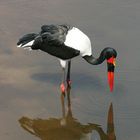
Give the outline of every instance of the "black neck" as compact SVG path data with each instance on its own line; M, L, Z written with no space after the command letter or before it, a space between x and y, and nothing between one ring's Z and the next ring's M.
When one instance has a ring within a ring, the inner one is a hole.
M102 63L103 63L103 62L105 59L106 58L102 55L99 56L99 58L96 58L91 55L92 56L87 56L87 55L83 57L87 62L93 65L98 65ZM102 53L101 52L101 54L102 54Z
M90 56L87 55L83 57L87 62L93 65L98 65L102 63L104 63L102 62L106 59L108 59L113 56L116 58L117 54L116 50L112 48L108 47L106 48L104 48L101 52L99 57L97 58L93 57L92 55Z

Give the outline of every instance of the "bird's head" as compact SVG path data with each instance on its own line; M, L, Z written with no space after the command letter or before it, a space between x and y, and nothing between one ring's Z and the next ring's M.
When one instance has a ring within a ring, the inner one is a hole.
M113 91L114 79L114 70L116 65L115 62L117 55L117 53L115 49L111 48L105 48L103 52L104 52L104 55L107 62L107 68L108 76L108 80L110 88L111 93Z

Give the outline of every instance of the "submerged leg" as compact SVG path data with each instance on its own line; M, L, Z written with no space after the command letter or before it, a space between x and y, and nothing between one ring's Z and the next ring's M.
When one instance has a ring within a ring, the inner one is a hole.
M61 94L61 98L62 112L62 119L60 120L60 124L61 126L65 126L67 122L66 122L65 109L65 103L64 96L65 95Z
M71 87L70 72L71 68L71 61L72 60L68 61L68 66L67 77L66 81L67 79L67 86L70 87Z
M71 110L71 105L70 94L71 88L69 87L67 87L67 96L68 106L68 110Z

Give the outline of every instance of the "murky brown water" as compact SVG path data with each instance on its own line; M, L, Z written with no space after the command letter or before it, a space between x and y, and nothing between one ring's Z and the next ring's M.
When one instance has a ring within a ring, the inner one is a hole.
M78 140L80 139L85 140L89 139L94 140L138 140L140 136L139 132L140 128L140 93L139 95L140 71L139 55L140 49L139 45L140 29L140 2L137 0L117 0L119 1L103 0L55 0L1 0L0 3L0 85L0 118L1 122L0 129L0 139L3 140L39 140L37 139L46 140L50 139L59 140ZM20 35L31 32L39 32L41 24L49 24L51 23L68 23L77 26L87 34L92 40L94 55L98 56L99 52L105 47L110 46L116 48L118 55L116 72L115 77L115 87L113 95L110 93L107 82L106 67L105 63L100 66L91 66L79 57L72 61L72 84L70 101L66 98L64 102L60 95L59 87L61 76L61 69L57 59L40 51L34 51L30 52L25 50L16 48L16 43Z

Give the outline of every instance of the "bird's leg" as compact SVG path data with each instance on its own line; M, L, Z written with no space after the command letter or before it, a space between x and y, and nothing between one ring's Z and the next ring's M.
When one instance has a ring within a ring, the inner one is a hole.
M69 87L67 87L67 96L68 106L68 110L71 110L71 105L70 94L71 88Z
M64 119L65 115L65 102L64 97L61 93L61 99L62 111L62 116Z
M61 126L65 126L67 124L65 114L65 99L63 94L61 94L61 98L62 112L62 119L60 120L60 124Z
M71 66L71 61L72 60L68 61L68 66L67 77L66 81L67 79L67 87L71 87L70 72Z
M68 109L66 117L70 119L73 118L72 114L71 105L71 101L70 96L71 92L70 94L71 90L71 88L69 87L67 87L67 105Z
M65 97L65 89L66 91L65 84L65 68L62 68L63 71L62 82L60 86L61 92Z

